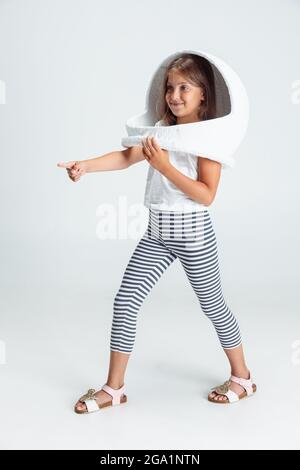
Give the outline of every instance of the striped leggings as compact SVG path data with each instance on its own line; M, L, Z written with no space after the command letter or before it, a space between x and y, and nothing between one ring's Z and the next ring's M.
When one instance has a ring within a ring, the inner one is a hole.
M222 347L228 349L238 347L241 343L240 329L237 321L224 299L221 282L219 267L217 242L210 214L206 208L201 212L174 212L149 209L149 220L146 230L133 252L125 270L120 286L113 303L113 316L111 329L110 350L125 353L132 353L136 334L137 316L143 302L151 289L170 265L178 258L199 301L203 313L212 321Z

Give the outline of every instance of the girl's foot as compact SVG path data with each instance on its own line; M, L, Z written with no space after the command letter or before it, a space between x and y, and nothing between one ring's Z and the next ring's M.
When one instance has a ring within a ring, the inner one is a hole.
M239 395L245 391L244 387L232 381L230 381L229 389ZM209 394L209 397L215 400L216 401L228 401L228 397L224 395L219 394L215 391L214 391ZM249 370L244 374L238 376L242 378L249 379L250 377L250 372ZM234 375L236 374L231 374Z
M100 408L104 403L112 402L112 396L108 393L102 389L98 391L93 395L96 397L96 401L99 406L100 404ZM80 412L86 411L87 409L86 404L81 402L78 400L74 407ZM122 384L120 387L111 387L115 389L121 388ZM123 397L126 395L124 394L121 396ZM108 382L107 385L111 386Z

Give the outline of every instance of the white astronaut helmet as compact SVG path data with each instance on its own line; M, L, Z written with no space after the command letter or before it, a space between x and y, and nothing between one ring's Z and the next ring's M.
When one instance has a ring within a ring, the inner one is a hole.
M142 145L142 140L147 136L154 136L161 147L167 150L185 152L200 156L220 162L223 168L233 168L235 164L234 155L242 141L247 130L249 118L249 100L244 86L236 72L222 60L204 51L186 50L181 50L170 55L162 61L153 74L147 90L145 108L143 112L128 119L126 123L127 136L122 138L121 144L125 147ZM164 81L168 65L176 58L186 53L200 56L208 60L212 68L214 80L215 94L215 117L191 123L167 125L156 125L162 118L165 97L164 90Z

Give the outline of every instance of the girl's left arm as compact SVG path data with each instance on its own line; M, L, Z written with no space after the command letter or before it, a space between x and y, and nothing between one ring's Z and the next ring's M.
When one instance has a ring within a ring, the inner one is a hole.
M183 174L172 165L169 159L168 151L161 149L155 138L148 137L142 141L143 145L143 153L148 162L156 169L167 178L178 188L185 193L192 199L207 206L213 202L216 194L220 178L222 165L219 162L198 156L198 180L195 180Z
M165 168L162 174L172 182L177 187L195 201L208 206L212 203L215 197L217 190L221 174L221 165L219 162L202 157L198 157L198 180L194 180L177 170L170 162Z

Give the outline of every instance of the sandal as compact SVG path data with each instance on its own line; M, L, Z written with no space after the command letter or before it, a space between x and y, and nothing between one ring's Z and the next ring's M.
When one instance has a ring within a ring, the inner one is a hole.
M247 397L255 393L257 388L253 381L252 382L251 374L249 379L242 378L231 375L230 379L219 386L213 388L211 389L220 395L224 395L228 398L224 400L220 400L213 398L208 395L208 400L215 403L226 404L232 403L238 401L243 398ZM236 383L242 386L245 390L239 395L235 392L229 388L231 381Z
M75 404L74 411L79 414L89 413L97 411L105 407L118 405L127 402L127 397L124 392L125 392L125 383L121 388L117 389L112 388L106 384L104 384L101 390L103 390L112 396L112 400L104 403L98 404L95 397L96 389L89 389L86 394L79 398L79 401L85 404L87 409L82 410L78 410Z

